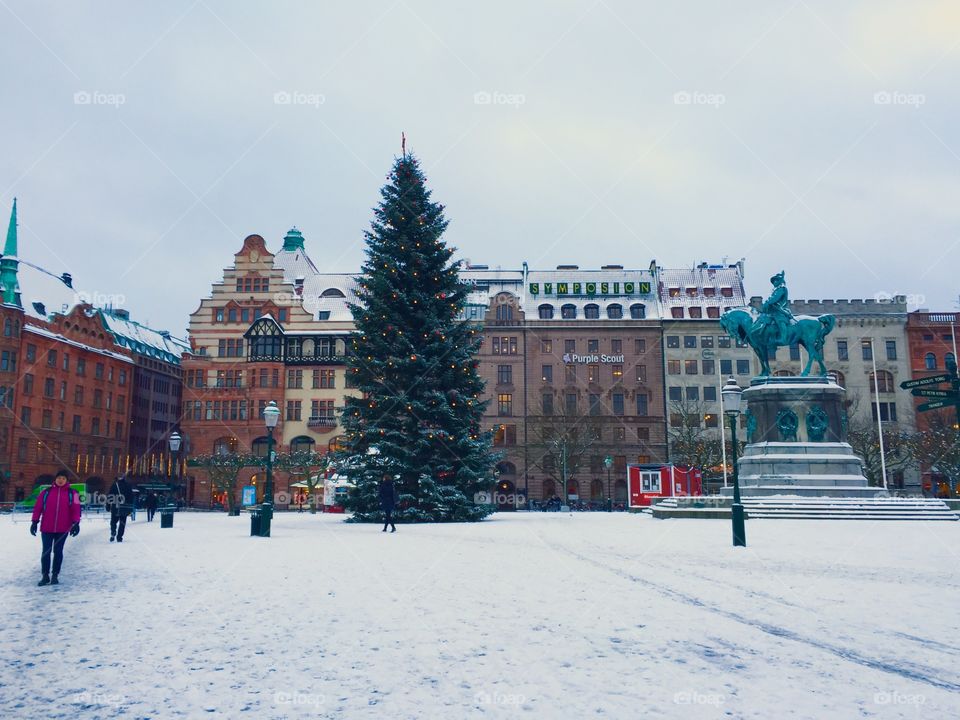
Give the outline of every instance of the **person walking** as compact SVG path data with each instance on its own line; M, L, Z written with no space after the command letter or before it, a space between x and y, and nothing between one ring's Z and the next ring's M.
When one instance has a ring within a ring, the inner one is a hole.
M393 481L393 476L389 473L384 473L379 485L378 491L380 506L384 513L384 521L383 532L387 532L387 525L389 524L391 528L391 532L396 532L396 528L392 518L397 501L397 491Z
M108 494L108 501L111 513L110 528L110 542L122 542L126 525L126 521L132 507L133 499L133 490L123 475L117 477Z
M145 504L148 522L152 522L153 519L158 506L158 499L155 493L151 492L147 496L145 500Z
M68 485L69 476L66 470L57 470L53 485L40 493L34 506L30 531L31 535L36 536L39 524L42 542L41 565L42 578L37 586L54 585L59 584L58 576L62 566L64 544L68 534L74 537L79 534L81 507L79 493ZM51 575L51 552L52 554L52 571Z

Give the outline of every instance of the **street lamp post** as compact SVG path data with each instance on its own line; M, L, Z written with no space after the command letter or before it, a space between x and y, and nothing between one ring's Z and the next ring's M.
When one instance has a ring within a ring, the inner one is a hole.
M266 464L266 477L264 489L264 499L261 507L260 530L260 537L270 537L271 524L273 512L273 452L274 440L273 433L280 415L280 411L274 401L270 401L263 412L264 420L268 433L268 442Z
M734 546L746 546L744 510L741 500L738 471L737 434L737 418L740 413L740 409L743 391L736 382L734 378L730 377L722 390L724 412L730 420L732 439L733 484L734 492L732 508L732 529Z
M169 446L175 465L174 474L174 478L178 493L180 489L179 466L179 452L182 442L182 437L177 431L173 431L169 438Z
M612 512L611 476L611 469L614 461L612 455L607 455L604 459L604 465L607 471L607 498L608 512Z

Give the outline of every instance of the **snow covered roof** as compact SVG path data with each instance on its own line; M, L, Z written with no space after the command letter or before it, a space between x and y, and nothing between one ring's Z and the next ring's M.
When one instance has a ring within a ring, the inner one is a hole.
M128 356L108 350L98 348L78 342L68 338L61 334L53 332L45 328L30 324L24 324L22 331L55 340L62 343L102 355L114 358L126 362L133 363L133 360Z
M182 353L191 349L187 340L174 337L168 331L158 331L125 317L125 311L102 309L100 313L102 324L114 336L117 343L141 355L151 356L172 364L179 364Z
M703 308L719 308L720 315L726 309L748 306L748 299L744 290L740 265L732 266L701 266L696 268L678 269L658 268L659 280L659 294L665 318L684 319L697 319L708 316ZM691 315L690 308L700 308L699 317Z
M298 248L293 250L279 250L274 257L274 266L283 270L285 279L295 285L302 280L302 307L316 319L336 321L352 321L352 316L347 303L356 301L355 292L356 283L353 275L345 273L321 273L303 249Z

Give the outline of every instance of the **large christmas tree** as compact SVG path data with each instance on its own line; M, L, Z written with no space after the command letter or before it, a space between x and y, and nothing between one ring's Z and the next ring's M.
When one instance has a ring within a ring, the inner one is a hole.
M467 290L450 258L455 250L446 246L441 238L447 226L442 205L433 202L416 158L406 153L395 161L367 236L366 260L357 287L358 304L350 305L356 328L346 370L352 385L364 393L360 398L347 398L343 414L343 446L334 457L338 471L356 485L348 505L357 521L379 521L378 482L385 471L397 476L398 501L397 521L472 521L482 519L490 510L474 503L474 493L492 486L490 436L479 427L486 402L475 356L481 340L480 328L461 319Z

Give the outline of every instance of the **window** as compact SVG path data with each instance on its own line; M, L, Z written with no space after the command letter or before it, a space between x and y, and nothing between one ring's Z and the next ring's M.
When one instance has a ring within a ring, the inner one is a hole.
M493 441L494 446L515 445L516 443L516 425L501 425L495 427L495 431Z
M60 388L59 399L62 401L66 401L68 384L67 381L61 381Z
M103 391L99 389L94 389L93 394L93 400L92 404L93 408L97 409L101 409L103 406Z
M642 304L634 304L630 306L630 315L631 319L645 319L645 306Z
M698 319L702 318L702 308L698 306L692 306L688 308L689 317L692 319Z
M587 344L587 353L599 353L599 339L588 339Z
M27 344L26 349L25 357L27 362L31 363L35 363L36 359L37 349L35 345L31 344Z
M565 383L575 383L577 379L576 366L572 364L568 364L564 366L565 373Z
M320 423L331 424L335 424L335 409L333 400L311 400L311 412L310 419Z
M862 358L865 361L871 361L873 358L873 346L871 340L861 340L861 344Z
M637 382L642 383L646 383L647 380L646 365L641 364L636 366L636 378Z
M127 375L126 370L120 369L118 379L118 383L121 387L126 385ZM197 371L200 372L202 371Z
M693 402L699 402L700 396L699 390L699 386L687 386L685 390L686 400Z
M564 342L564 353L576 353L576 343L575 339L565 339Z
M638 441L649 441L649 428L643 427L637 427L637 435Z
M646 343L645 339L641 338L635 338L635 354L642 354L646 352Z
M683 388L679 386L670 386L668 389L668 399L673 402L678 402L682 401L683 392Z
M667 368L668 374L673 375L679 375L681 372L680 360L667 360Z
M724 376L731 376L733 373L733 361L728 359L720 359L720 374Z
M871 403L872 416L875 423L877 419L877 410L879 405L880 417L881 422L896 422L897 420L896 404L893 402L880 402L878 403Z
M498 394L498 416L512 416L512 394L506 393Z
M667 348L680 348L680 336L667 336Z
M708 413L703 415L703 423L706 428L715 428L719 426L718 419L718 415L715 413Z
M497 384L512 384L512 365L498 365L497 370Z
M890 393L894 392L894 379L892 373L884 370L879 370L876 374L876 389L881 393ZM870 376L870 390L871 394L874 394L875 389L873 372Z
M287 369L287 388L302 388L303 384L303 373L302 369Z
M588 382L593 383L599 383L599 365L595 364L589 364L588 367Z
M104 375L104 369L105 371L104 363L98 361L95 365L95 379L103 379Z
M954 354L950 352L946 353L944 358L945 362L945 367L949 369L951 366L956 364L956 362Z
M14 372L16 371L16 355L10 351L4 350L0 355L0 370Z
M717 399L717 388L714 386L703 386L703 400L706 402L715 402Z
M587 319L599 319L599 306L595 304L589 304L584 307L584 317ZM575 317L575 309L573 310L574 314L570 317ZM571 305L563 307L568 307L573 308L574 306Z
M683 336L683 347L689 349L693 349L697 348L697 336Z
M614 415L620 416L624 415L624 393L613 393L612 396L613 411Z
M841 340L837 339L837 352L839 361L848 361L848 345L846 340Z
M21 408L21 422L25 427L29 427L31 418L31 408L26 406Z
M517 337L513 336L509 336L507 337L494 337L492 340L492 353L495 355L516 355L518 350Z
M702 348L714 348L714 336L701 336L700 340L700 344Z
M286 420L291 421L300 421L302 413L302 401L298 400L288 400L286 404Z
M48 367L56 367L57 361L57 350L49 350L47 354L47 363Z
M736 371L738 375L748 375L750 372L750 364L749 360L743 359L738 359L736 362Z
M79 376L85 376L85 372L86 362L84 358L77 358L76 368L77 374Z
M897 349L895 340L885 340L886 355L888 361L895 361L897 358Z
M641 479L641 492L655 494L661 492L661 479L659 471L644 471L640 473Z
M554 309L552 305L548 304L543 304L538 307L538 313L540 319L553 319L554 315Z
M23 376L23 393L26 395L32 395L34 386L34 375L29 373L28 373Z
M623 319L623 309L622 305L616 304L612 304L607 306L607 317L610 319Z
M801 359L800 354L800 348L798 343L792 343L789 347L789 359L793 361L798 361Z
M565 411L568 416L575 416L577 413L577 395L574 393L568 393L565 397Z
M702 370L703 374L707 375L711 375L715 373L715 361L711 359L706 359L702 361Z
M82 417L79 415L73 415L72 426L72 433L81 433L81 427Z
M698 374L698 360L684 360L684 373L687 375L693 375Z
M611 339L611 352L614 354L623 354L623 346L622 339Z
M496 312L496 319L499 321L509 321L513 319L513 308L510 304L502 303L497 305Z
M314 369L312 373L312 384L314 389L331 389L335 388L335 369L330 369L322 368L320 369Z
M590 416L599 416L601 413L601 400L599 394L589 394L589 412Z
M926 370L937 370L937 362L936 357L934 353L930 352L924 356L924 365Z
M215 317L214 321L218 323L224 322L224 312L223 308L216 308L215 311ZM239 285L239 280L238 283Z
M671 317L675 319L682 319L684 316L684 309L681 307L671 307Z
M646 416L648 413L648 397L646 393L642 392L638 392L636 396L637 410L637 416ZM619 430L623 430L622 426Z
M552 340L541 340L541 354L552 354Z
M544 393L542 396L542 409L543 415L553 415L554 409L554 404L553 402L554 398L552 393Z
M623 364L612 364L612 376L613 382L617 382L622 381L623 373Z
M576 311L576 307L572 304L566 304L561 307L561 315L562 319L575 319L577 316Z
M717 347L720 348L729 349L731 346L731 338L726 335L717 337Z
M842 387L846 387L844 374L842 372L833 370L829 374L833 376L837 384Z
M553 383L553 366L548 364L542 366L542 382L547 383Z
M241 337L240 339L220 339L218 342L218 355L221 357L244 357L244 341ZM263 354L260 352L263 348L259 343L267 338L256 338L254 342L257 343L257 349L254 354ZM276 353L279 354L279 346Z

